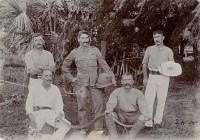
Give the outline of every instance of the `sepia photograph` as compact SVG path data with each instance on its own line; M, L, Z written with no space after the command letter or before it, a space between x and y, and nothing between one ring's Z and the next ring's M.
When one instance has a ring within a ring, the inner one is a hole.
M0 0L0 140L200 140L200 0Z

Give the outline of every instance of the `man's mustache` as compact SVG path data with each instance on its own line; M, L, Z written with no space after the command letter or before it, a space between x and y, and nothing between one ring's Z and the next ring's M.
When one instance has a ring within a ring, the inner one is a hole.
M127 86L132 86L132 84L128 83L126 83L122 85L126 86L129 85Z

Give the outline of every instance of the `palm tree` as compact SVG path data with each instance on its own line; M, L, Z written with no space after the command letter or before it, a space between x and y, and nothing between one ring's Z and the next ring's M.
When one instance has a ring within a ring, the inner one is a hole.
M171 46L177 46L173 43L177 41L177 36L180 36L181 31L187 26L188 22L185 21L184 26L178 27L179 21L175 19L186 17L186 8L191 10L194 4L195 0L190 1L186 0L144 0L139 2L137 1L126 1L121 3L117 0L107 0L112 3L115 10L118 9L115 19L110 17L106 10L109 9L109 5L102 5L108 1L104 0L74 0L72 1L58 0L6 0L0 5L0 21L9 28L9 35L7 45L14 52L23 57L24 53L30 49L31 49L30 40L32 32L42 32L46 38L46 49L53 53L56 61L60 64L62 64L63 57L73 48L77 46L76 37L76 32L82 28L89 28L92 34L93 31L97 32L99 40L103 40L107 41L109 59L114 61L120 59L121 55L115 56L116 52L122 52L120 44L124 42L128 42L137 36L136 41L140 42L139 46L145 46L145 43L150 44L150 38L148 41L147 39L152 28L156 26L163 26L164 29L167 21L172 21L176 22L177 31L175 28L170 41ZM122 36L123 26L120 21L124 21L128 22L131 28L139 29L139 32L128 30L130 32L129 36ZM125 8L130 7L129 2L135 7L130 10ZM131 14L133 18L127 18L127 11ZM194 17L188 16L192 19Z
M0 16L1 14L1 20L5 20L4 25L8 26L8 28L9 28L8 32L8 36L9 36L7 39L6 44L12 51L17 50L17 52L20 56L22 52L27 49L27 47L21 48L22 44L27 41L27 35L31 34L33 32L32 27L32 23L26 12L26 5L25 1L19 0L21 1L11 0L5 0L7 1L3 1L1 5ZM11 25L9 26L7 25Z
M84 11L84 10L88 8L79 8L77 4L83 4L85 3L89 4L91 2L84 1L80 3L80 1L76 0L77 3L68 3L63 0L19 0L21 1L13 0L5 0L0 6L0 13L1 21L7 21L3 24L9 28L9 37L6 44L12 51L17 53L19 56L23 56L27 51L31 49L30 40L31 34L34 32L41 32L46 35L48 39L51 43L46 42L53 45L48 46L48 50L52 51L55 55L56 59L59 59L61 51L65 47L61 44L66 44L66 40L71 40L74 33L79 27L81 18L78 15L80 10ZM76 4L77 8L76 7L74 11L74 8ZM62 47L58 47L59 44ZM89 10L94 9L93 7ZM59 54L57 50L59 50ZM81 12L84 13L86 12Z

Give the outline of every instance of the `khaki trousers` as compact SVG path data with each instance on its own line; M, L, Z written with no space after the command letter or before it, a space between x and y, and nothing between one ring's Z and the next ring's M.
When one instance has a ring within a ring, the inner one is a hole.
M121 112L121 111L116 113L114 112L113 112L105 117L106 125L111 138L117 138L118 136L118 134L116 124L114 120L111 118L113 117L120 121L120 122L125 124L132 125L134 124L134 127L132 127L129 133L130 135L134 135L134 136L144 127L144 123L140 121L139 122L139 118L141 115L138 111L136 112L131 113Z
M94 107L95 117L99 115L103 112L103 102L102 91L94 86L81 86L83 87L79 87L75 88L77 96L78 110L78 118L80 125L84 125L84 124L88 123L88 112L87 114L88 107L86 103L87 103L87 97L89 92L92 98L93 105ZM96 130L102 130L103 128L103 121L104 120L100 119L95 122L94 126Z

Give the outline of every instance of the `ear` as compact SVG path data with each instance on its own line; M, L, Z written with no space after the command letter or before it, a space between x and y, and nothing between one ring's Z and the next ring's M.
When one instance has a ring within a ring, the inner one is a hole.
M121 81L121 86L123 83L123 79L122 77L120 83Z
M165 38L165 36L163 36L163 41Z
M33 38L30 42L30 45L31 49L35 47L34 44L34 40Z

